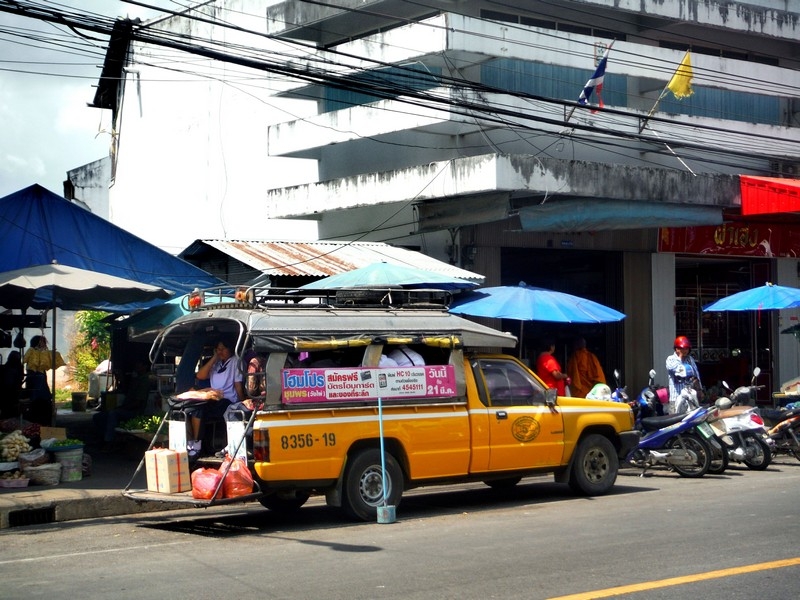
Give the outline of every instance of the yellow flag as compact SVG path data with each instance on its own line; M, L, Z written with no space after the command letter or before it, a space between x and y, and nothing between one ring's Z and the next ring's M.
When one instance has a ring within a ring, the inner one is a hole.
M693 74L691 63L690 51L687 51L684 57L667 86L667 87L677 99L682 99L691 96L693 92L691 85Z

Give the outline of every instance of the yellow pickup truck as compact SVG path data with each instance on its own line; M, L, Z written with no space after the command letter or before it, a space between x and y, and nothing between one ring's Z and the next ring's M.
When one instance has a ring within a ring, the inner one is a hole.
M258 489L257 500L272 510L298 509L312 494L324 495L329 506L341 507L350 518L374 520L381 506L399 506L403 491L419 486L478 480L497 488L514 486L524 476L549 473L581 495L601 495L615 484L619 463L639 441L628 404L556 396L524 363L497 350L516 346L516 337L449 313L440 295L394 290L374 291L354 300L352 293L325 292L312 299L277 290L256 294L250 291L231 302L206 296L201 306L168 326L154 342L150 357L162 373L166 369L177 394L191 385L198 362L220 336L232 337L239 357L258 355L260 370L244 375L244 379L260 378L262 384L246 386L261 393L251 420L250 465ZM417 360L399 364L387 358L404 349Z

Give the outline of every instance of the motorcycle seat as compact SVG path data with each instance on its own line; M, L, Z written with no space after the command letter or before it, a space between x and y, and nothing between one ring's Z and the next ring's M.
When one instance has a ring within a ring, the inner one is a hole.
M755 407L747 406L735 406L730 408L721 410L718 413L718 417L716 418L722 419L726 418L735 417L747 412L753 411Z
M761 415L768 423L777 424L790 418L800 415L800 408L789 410L781 409L761 409Z
M642 427L647 431L655 431L682 421L686 414L677 414L675 415L671 415L646 417L641 420Z

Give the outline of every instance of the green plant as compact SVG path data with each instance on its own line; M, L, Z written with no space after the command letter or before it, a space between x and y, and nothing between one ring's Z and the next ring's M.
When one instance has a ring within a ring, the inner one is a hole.
M74 367L73 375L75 382L80 390L87 390L89 375L103 359L110 355L110 341L111 337L110 324L103 320L110 314L102 311L78 311L75 318L77 327L69 355L70 362Z
M54 401L57 409L70 409L72 405L71 396L72 389L68 387L63 389L57 387L54 394Z

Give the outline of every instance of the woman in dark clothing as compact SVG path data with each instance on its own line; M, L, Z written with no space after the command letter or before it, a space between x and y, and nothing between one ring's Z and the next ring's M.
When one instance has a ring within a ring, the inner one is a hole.
M0 415L4 418L16 417L19 416L19 408L18 404L24 377L24 372L20 352L15 350L10 352L5 362L0 369Z

